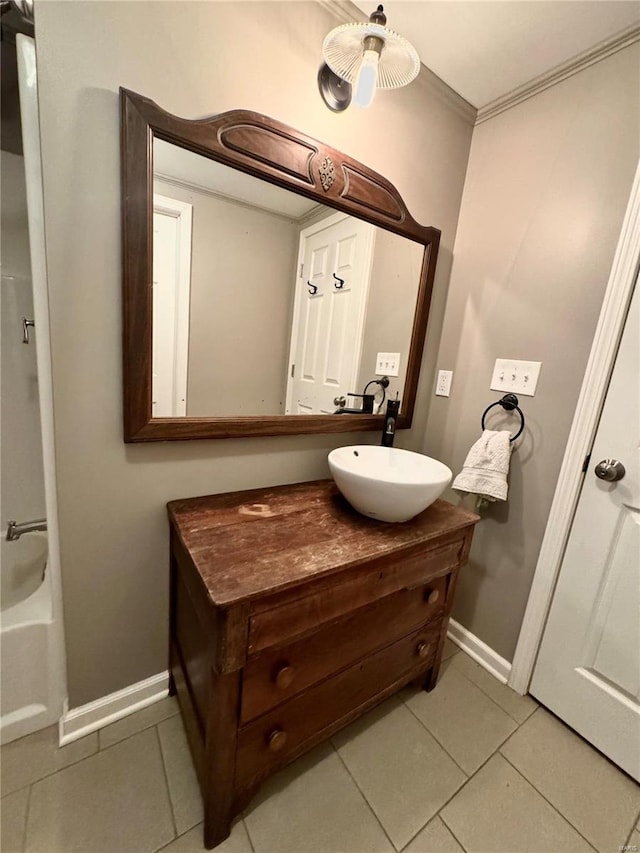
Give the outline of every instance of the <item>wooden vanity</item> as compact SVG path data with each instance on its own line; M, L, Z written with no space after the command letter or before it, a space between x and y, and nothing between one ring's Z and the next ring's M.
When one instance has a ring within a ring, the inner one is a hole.
M401 525L378 522L355 513L330 480L321 481L175 501L168 504L171 527L171 586L170 653L171 691L177 694L205 804L205 844L209 849L229 836L232 818L246 805L263 780L408 683L418 679L428 691L435 687L459 570L468 557L476 515L440 500L414 519Z

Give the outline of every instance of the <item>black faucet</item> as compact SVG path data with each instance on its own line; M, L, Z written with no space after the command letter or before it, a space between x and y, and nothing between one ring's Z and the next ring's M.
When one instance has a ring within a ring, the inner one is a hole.
M381 440L381 446L392 447L394 442L396 427L396 423L399 411L400 403L400 399L388 400Z
M361 398L363 402L362 408L350 407L346 407L346 401L344 397L340 398L336 397L334 400L335 405L336 403L344 401L334 412L334 414L372 414L374 405L374 394L357 394L349 392L348 397Z

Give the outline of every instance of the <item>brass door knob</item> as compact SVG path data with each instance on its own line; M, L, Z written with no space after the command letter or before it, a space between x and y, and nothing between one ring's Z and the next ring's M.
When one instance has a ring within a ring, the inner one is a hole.
M423 659L429 656L430 649L430 645L424 642L420 642L416 648L416 652L418 656Z
M440 594L439 590L436 589L432 590L427 590L425 593L425 598L428 604L435 604L439 600Z
M287 664L283 664L279 668L275 676L275 683L277 688L283 690L288 688L294 680L296 672L295 669Z
M268 736L268 747L271 752L279 752L285 745L287 740L287 736L286 732L280 729L274 729Z

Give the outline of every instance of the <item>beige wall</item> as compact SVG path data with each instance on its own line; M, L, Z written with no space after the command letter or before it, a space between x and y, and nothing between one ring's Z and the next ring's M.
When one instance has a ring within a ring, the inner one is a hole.
M368 299L359 376L356 391L361 394L367 382L375 378L377 352L400 352L400 369L397 377L390 377L390 383L386 393L387 399L394 398L397 392L402 400L406 373L406 368L424 249L421 245L388 231L376 227L371 279ZM378 390L374 386L370 386L368 393Z
M208 193L155 180L156 192L193 205L187 403L187 416L284 414L293 302L292 296L298 248L298 226L291 219Z
M36 6L47 249L51 310L57 467L70 706L78 706L163 670L167 665L168 541L165 502L175 498L328 476L327 451L362 436L353 435L183 442L149 445L125 445L122 440L119 142L118 86L123 86L151 97L167 110L188 118L239 108L259 110L347 152L388 177L398 187L415 219L443 230L429 342L426 349L414 430L398 437L398 443L419 447L424 430L472 127L469 110L425 69L407 89L379 94L368 112L330 113L317 94L316 79L322 41L329 29L339 23L321 4L301 2L181 2L71 3L50 1Z
M639 154L640 50L637 43L475 128L437 366L454 371L451 398L433 398L423 449L459 471L471 443L480 435L480 414L499 395L488 388L496 357L542 361L543 365L535 398L520 398L528 427L512 458L508 504L496 504L482 511L483 521L477 526L470 561L458 587L453 617L508 660L512 659L608 276ZM494 418L487 426L511 428L518 420Z
M0 257L3 275L30 277L29 243L24 164L24 157L2 149L0 163L0 175L2 190L0 212L2 229L1 227Z

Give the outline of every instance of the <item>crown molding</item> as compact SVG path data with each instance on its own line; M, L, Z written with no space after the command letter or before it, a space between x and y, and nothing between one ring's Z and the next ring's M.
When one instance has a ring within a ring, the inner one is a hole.
M316 205L300 217L275 210L264 205L244 200L196 182L159 172L154 172L154 180L188 191L194 191L254 211L258 210L288 222L299 222L321 205Z
M424 86L441 101L453 108L455 112L471 124L476 123L477 109L472 105L421 62L421 71L413 85L420 84ZM336 20L336 25L353 22L366 22L369 18L350 0L317 0L318 4L329 12ZM321 61L321 57L317 58Z
M476 126L555 85L640 40L640 25L633 25L567 61L555 67L478 109Z
M331 13L340 23L361 22L366 22L369 17L350 0L317 0L317 2Z

